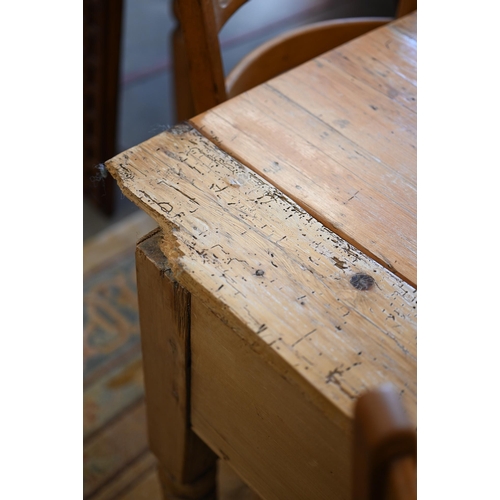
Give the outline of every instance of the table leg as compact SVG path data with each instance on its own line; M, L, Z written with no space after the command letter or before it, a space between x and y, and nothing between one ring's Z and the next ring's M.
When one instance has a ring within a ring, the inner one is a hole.
M149 440L150 448L158 460L158 471L165 499L178 499L201 500L216 498L216 456L190 428L190 294L173 280L165 257L160 250L161 233L159 229L140 240L137 246L136 257L139 308Z

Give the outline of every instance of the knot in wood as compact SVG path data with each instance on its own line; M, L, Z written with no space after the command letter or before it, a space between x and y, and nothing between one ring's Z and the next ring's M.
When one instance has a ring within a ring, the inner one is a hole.
M351 277L350 282L352 286L359 290L364 291L371 289L375 282L374 278L369 275L361 273L358 273Z

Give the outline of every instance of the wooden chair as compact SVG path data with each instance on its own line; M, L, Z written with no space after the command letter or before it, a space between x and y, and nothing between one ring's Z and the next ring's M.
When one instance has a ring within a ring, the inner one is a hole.
M174 0L174 12L180 23L173 37L174 63L178 121L182 121L205 111L249 89L346 42L393 20L393 18L365 18L343 19L315 23L292 30L269 41L253 51L241 60L225 79L218 36L219 32L228 20L247 0ZM395 17L400 17L409 13L416 9L416 0L399 0Z
M356 402L354 422L352 500L416 500L416 453L417 445L415 429L405 413L395 389L388 384L360 396Z

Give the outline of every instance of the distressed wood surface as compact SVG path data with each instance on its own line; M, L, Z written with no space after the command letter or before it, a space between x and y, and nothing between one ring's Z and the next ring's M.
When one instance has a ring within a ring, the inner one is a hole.
M377 29L216 107L192 119L191 123L208 138L280 189L325 225L412 285L417 284L416 187L416 40L417 12Z
M106 165L126 195L155 219L163 230L164 238L161 247L169 262L176 280L206 305L256 352L277 371L296 385L297 389L349 433L354 399L365 389L390 381L399 389L403 403L414 420L416 416L416 292L414 288L365 255L315 219L272 185L217 147L188 125L182 125L163 133L109 160ZM353 276L360 273L371 276L375 282L369 290L358 290L351 283Z

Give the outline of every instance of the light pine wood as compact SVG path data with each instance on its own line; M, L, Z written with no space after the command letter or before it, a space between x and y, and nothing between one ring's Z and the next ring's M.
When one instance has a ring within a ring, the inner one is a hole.
M155 409L149 437L155 440L165 492L195 499L202 494L197 478L207 478L205 494L214 498L214 452L239 473L263 498L350 498L351 448L354 403L362 392L391 381L411 419L416 422L416 293L412 280L385 255L376 255L378 242L390 238L400 214L393 215L394 207L406 213L411 223L417 216L410 188L416 189L414 161L405 161L414 122L407 118L416 112L416 14L381 29L387 38L376 37L354 54L349 43L311 62L326 72L311 76L309 99L302 102L300 68L290 73L296 80L280 77L261 88L304 109L305 139L299 146L305 167L314 155L303 154L315 139L309 130L317 117L327 123L342 147L352 146L351 154L341 155L342 148L324 155L323 162L333 164L337 182L329 180L331 189L340 192L351 182L361 184L383 207L380 218L396 217L388 232L379 238L378 227L373 225L369 250L353 238L354 245L312 217L319 214L299 197L307 212L253 170L218 148L188 124L178 126L110 160L106 165L125 193L158 222L161 231L148 238L148 259L138 259L138 272L146 277L139 292L145 306L148 367ZM293 144L301 134L296 127L297 118L285 104L279 131L289 133L286 140ZM275 145L286 141L276 133L273 141L264 144L259 154L263 164L279 171L281 164L273 155ZM414 477L414 464L403 464L399 472L390 471L393 496L406 488L403 476ZM383 130L394 124L398 137L375 155L374 130ZM221 140L222 121L205 133L224 147L246 133L245 124L231 130L230 140ZM360 273L371 276L375 281L369 290L355 289L352 278ZM333 83L339 98L332 107L321 91ZM349 120L330 125L335 116L343 113L342 103L350 114ZM167 393L173 382L183 388L180 399ZM189 443L208 444L213 451L194 452ZM281 162L293 162L294 148L289 148ZM270 121L256 103L255 113ZM259 148L269 129L252 147ZM361 102L375 107L358 109ZM360 194L353 192L348 204ZM379 31L355 41L361 42Z
M165 499L175 498L192 499L215 499L216 455L191 431L189 400L189 376L190 350L189 346L190 304L190 294L181 286L173 280L165 258L158 248L159 232L155 232L139 242L136 254L138 291L142 349L144 365L144 380L147 409L148 433L150 448L158 460L158 472Z
M282 193L185 124L163 133L108 161L106 165L126 195L154 218L163 230L162 250L167 257L175 279L218 317L264 364L294 387L295 391L333 424L345 450L352 423L353 402L362 391L389 380L396 386L413 419L416 411L416 293L415 289L352 246L313 218ZM350 280L357 273L368 274L376 280L371 290L361 291L353 287ZM150 286L149 298L153 301L158 289ZM346 450L343 456L347 468L349 456ZM338 498L345 498L342 485ZM197 396L193 386L193 404Z
M375 30L212 109L192 119L191 124L232 156L244 163L293 199L325 225L413 286L417 284L416 220L416 12L393 23Z
M278 370L255 352L258 347L243 340L237 332L225 324L193 295L191 341L192 351L192 423L194 431L227 463L232 466L259 495L267 500L296 499L332 499L349 498L351 460L350 435L331 414L326 414L311 401L293 370Z

